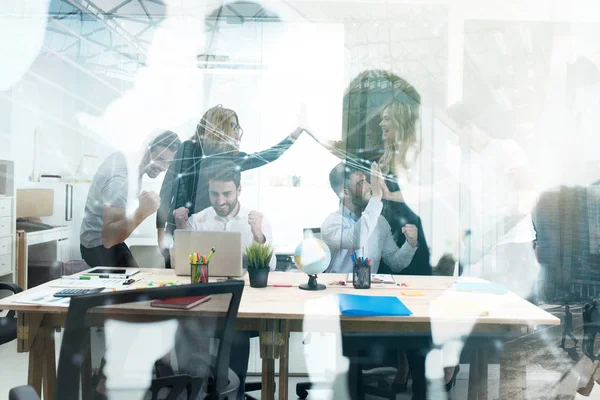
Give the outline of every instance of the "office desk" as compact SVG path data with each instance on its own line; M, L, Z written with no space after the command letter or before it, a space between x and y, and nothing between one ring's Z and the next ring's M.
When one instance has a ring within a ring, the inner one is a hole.
M401 287L396 284L376 284L369 290L356 291L352 286L328 286L326 291L304 291L297 288L298 284L307 282L307 276L300 273L284 273L272 272L269 278L270 286L261 290L245 286L238 314L237 329L260 331L260 354L262 361L262 399L272 399L274 391L274 360L280 358L279 399L286 400L288 389L288 368L289 332L302 332L306 302L313 300L318 300L336 293L347 293L389 296L394 295L399 297L414 314L408 317L340 317L341 331L364 332L430 332L432 318L439 322L438 317L432 315L431 305L436 303L440 297L456 292L452 287L455 277L394 276L398 284L405 283L410 287ZM0 300L0 309L10 309L19 311L19 332L18 339L30 353L28 382L40 392L43 384L45 400L52 399L56 375L55 362L53 328L64 326L67 308L40 306L15 303L15 299L47 290L48 283L13 296ZM559 325L560 320L514 294L510 293L496 297L502 300L489 310L489 316L441 316L442 320L455 326L466 325L468 331L495 334L522 334L531 332L536 324ZM487 399L487 368L471 368L469 399ZM173 270L157 269L144 269L143 279L134 285L144 286L151 281L167 281L177 279ZM346 274L323 274L318 278L322 284L346 279ZM425 295L417 298L400 293L407 290L418 290ZM332 315L324 311L322 315L317 314L310 317L331 321ZM278 282L291 283L294 287L274 287L270 285ZM485 365L485 360L479 356L476 366ZM477 301L486 295L472 294ZM186 282L189 277L179 277L179 281ZM143 312L137 307L136 314L144 316Z
M65 226L61 226L50 229L31 232L26 232L21 230L17 231L17 258L15 276L16 283L23 288L27 288L28 276L28 261L66 261L70 260L69 235L69 227Z

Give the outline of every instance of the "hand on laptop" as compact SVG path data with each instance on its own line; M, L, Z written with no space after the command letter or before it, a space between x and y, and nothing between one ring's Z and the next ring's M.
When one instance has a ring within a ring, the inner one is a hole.
M189 218L189 210L185 207L181 207L173 211L173 214L175 218L176 226L179 229L184 229L187 227L187 223Z
M248 214L248 222L251 227L251 233L252 231L254 241L258 243L265 243L266 239L262 231L263 214L257 211L250 211Z

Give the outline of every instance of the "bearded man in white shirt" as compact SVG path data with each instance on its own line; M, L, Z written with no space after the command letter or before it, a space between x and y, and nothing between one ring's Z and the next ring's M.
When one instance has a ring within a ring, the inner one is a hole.
M241 232L242 246L249 246L252 242L263 243L272 243L272 231L271 226L263 214L257 211L249 210L242 206L239 200L241 192L241 171L232 161L218 161L207 168L204 172L203 178L208 180L208 187L211 206L191 216L188 209L184 207L178 208L173 212L177 229L184 229L208 231L234 231ZM250 338L258 336L258 332L244 331L235 331L230 354L230 367L241 380L236 399L244 399L244 387L249 361ZM191 342L196 334L192 328L183 327L182 331L187 332L181 334L184 338L188 337ZM273 255L270 262L270 269L275 270L277 258ZM244 268L248 267L244 256ZM185 371L191 373L195 371Z
M326 272L337 273L352 273L352 264L350 254L353 250L359 251L359 255L371 260L371 273L377 273L381 259L391 268L393 273L399 273L410 264L417 248L418 229L415 225L407 224L401 229L407 240L400 249L395 243L390 226L384 217L380 215L383 207L382 198L382 188L385 184L382 180L382 174L375 162L371 167L371 182L368 182L366 177L362 171L353 168L344 163L339 163L329 174L330 185L341 201L339 210L329 215L321 226L322 238L332 251L332 260Z
M239 200L241 192L241 171L232 161L220 161L207 168L205 177L209 183L208 187L211 206L191 216L188 209L184 207L180 207L173 212L178 229L187 229L197 231L229 231L241 233L242 246L250 246L253 242L260 243L272 243L272 227L262 213L243 207ZM273 256L269 265L271 270L275 270L277 257ZM246 260L244 256L244 268L247 269Z

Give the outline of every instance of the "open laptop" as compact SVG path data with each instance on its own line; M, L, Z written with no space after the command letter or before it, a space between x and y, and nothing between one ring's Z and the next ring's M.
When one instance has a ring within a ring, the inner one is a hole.
M242 277L242 253L241 232L175 230L174 235L174 247L172 252L171 263L177 275L190 276L190 262L189 255L193 253L198 253L204 256L208 256L212 247L215 247L215 252L209 264L209 276L228 277Z

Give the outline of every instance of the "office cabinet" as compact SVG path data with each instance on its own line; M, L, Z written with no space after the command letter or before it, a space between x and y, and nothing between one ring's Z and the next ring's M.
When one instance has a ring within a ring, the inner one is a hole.
M14 162L7 160L0 160L0 280L7 281L14 281L15 255L16 213L15 191L14 178Z

